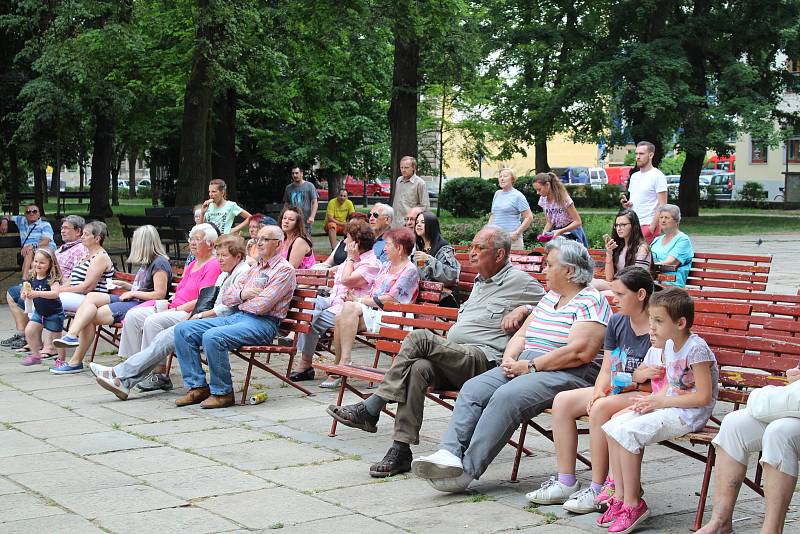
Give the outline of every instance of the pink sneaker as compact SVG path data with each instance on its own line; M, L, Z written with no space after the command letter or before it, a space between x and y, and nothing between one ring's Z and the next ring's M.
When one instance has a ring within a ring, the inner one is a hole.
M42 359L40 355L35 355L31 354L24 358L21 363L24 366L31 366L40 364Z
M623 534L628 534L634 530L642 522L649 517L650 512L647 505L644 500L640 500L640 504L636 508L632 508L623 505L614 522L608 528L608 533Z
M607 509L596 521L597 526L605 528L610 526L616 519L623 505L622 502L612 496L607 502Z
M607 479L603 485L600 491L594 500L594 504L605 509L608 505L608 503L615 494L615 486L613 481Z
M61 367L65 362L64 360L59 357L54 360L53 365L55 367Z

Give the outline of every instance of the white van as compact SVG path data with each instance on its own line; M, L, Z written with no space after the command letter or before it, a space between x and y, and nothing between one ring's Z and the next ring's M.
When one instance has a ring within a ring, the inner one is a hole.
M594 187L597 188L608 184L608 177L606 172L604 168L597 167L589 169L590 184Z

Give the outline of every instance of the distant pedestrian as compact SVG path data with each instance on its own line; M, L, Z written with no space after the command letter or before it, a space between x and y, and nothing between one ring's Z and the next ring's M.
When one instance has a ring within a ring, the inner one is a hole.
M579 242L589 249L589 245L582 226L582 221L569 194L561 181L554 173L547 173L539 173L534 177L533 187L540 196L538 204L544 211L546 218L546 223L543 230L543 234L548 235L552 238L560 236Z
M318 208L318 197L316 189L313 184L304 180L303 168L296 166L292 168L292 182L286 186L283 199L284 209L294 205L301 208L303 214L307 216L305 223L306 229L309 235L311 234L313 225Z
M251 214L242 208L235 202L226 199L226 183L220 179L215 179L210 181L208 187L209 199L202 204L201 211L202 222L213 224L220 230L221 234L236 234L248 225L248 221ZM234 227L233 222L238 215L244 220Z
M491 214L487 225L496 225L509 232L512 242L512 249L524 249L523 234L533 221L533 216L528 201L522 193L513 187L516 177L514 171L508 167L499 172L499 182L500 190L496 191L492 201Z
M416 175L417 167L416 159L410 156L404 156L400 162L400 168L401 176L397 178L395 186L394 199L392 206L394 210L394 219L395 225L403 225L407 212L414 207L420 207L424 211L430 209L430 202L427 187L423 179Z
M623 208L633 209L636 213L642 226L643 234L649 245L659 233L657 211L659 207L667 203L667 184L665 176L662 171L653 166L652 161L655 154L655 146L647 141L642 141L637 144L636 151L636 165L639 170L630 176L628 187L628 195L620 198Z

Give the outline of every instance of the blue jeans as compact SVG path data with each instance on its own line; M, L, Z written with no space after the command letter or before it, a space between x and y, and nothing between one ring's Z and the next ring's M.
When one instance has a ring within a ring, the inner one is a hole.
M180 322L175 327L175 351L180 364L180 368L186 388L198 388L207 386L206 378L200 360L200 347L204 350L210 373L210 392L215 395L226 395L234 392L230 370L229 350L246 345L271 344L277 331L278 319L268 316L259 316L240 311L228 316Z

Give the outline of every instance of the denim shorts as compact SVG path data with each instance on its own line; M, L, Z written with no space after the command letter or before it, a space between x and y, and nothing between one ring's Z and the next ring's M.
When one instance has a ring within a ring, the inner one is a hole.
M49 331L59 333L63 331L65 316L63 312L45 316L41 316L38 312L34 311L30 316L30 321L43 325L44 328Z
M22 283L14 286L9 287L8 292L11 297L17 304L19 308L24 310L25 306L24 301L21 297Z
M117 323L122 322L125 316L129 310L141 304L144 302L136 299L125 301L119 300L119 295L110 295L110 303L108 306L112 313L114 322Z

